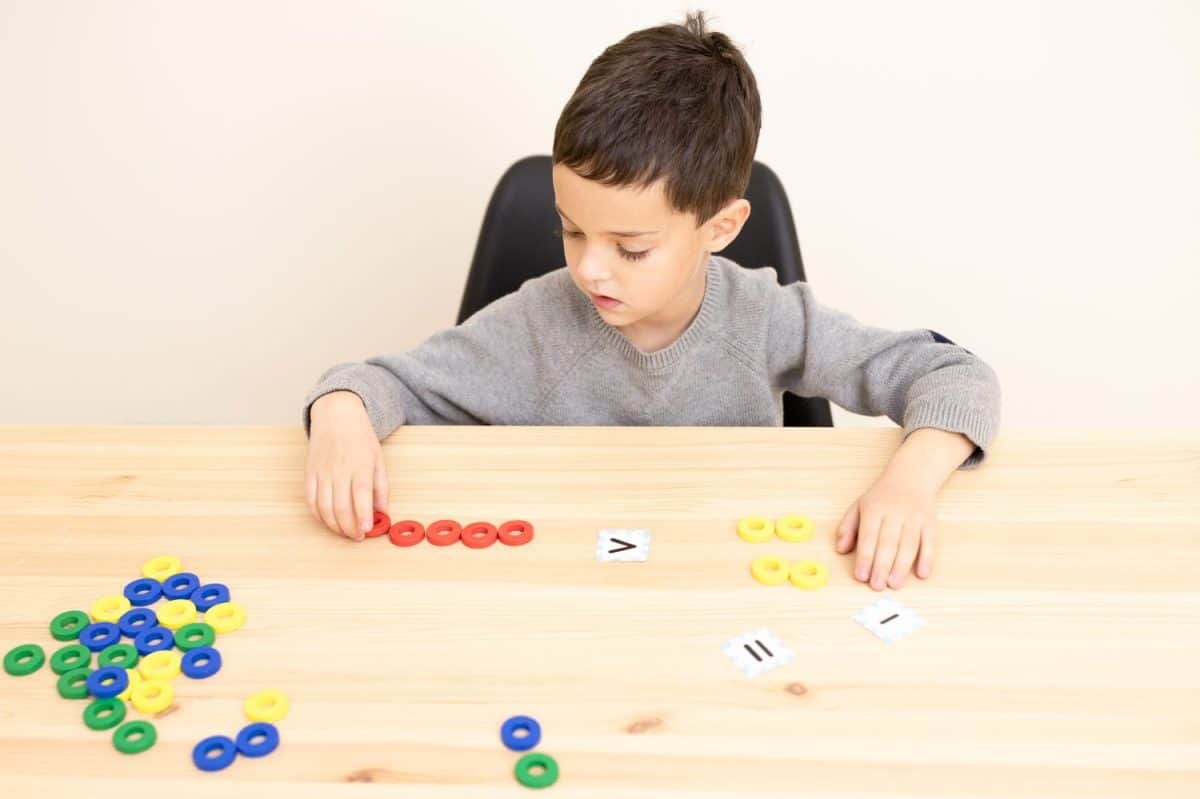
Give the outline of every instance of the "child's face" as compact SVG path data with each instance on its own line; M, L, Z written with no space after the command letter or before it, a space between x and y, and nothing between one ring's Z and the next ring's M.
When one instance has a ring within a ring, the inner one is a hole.
M665 327L690 322L704 294L704 267L709 253L720 251L735 238L749 214L749 203L744 199L735 200L697 228L694 213L679 213L668 205L661 180L644 189L608 186L582 178L563 164L553 166L553 180L556 203L562 224L564 252L568 268L576 285L592 300L604 320L615 327Z

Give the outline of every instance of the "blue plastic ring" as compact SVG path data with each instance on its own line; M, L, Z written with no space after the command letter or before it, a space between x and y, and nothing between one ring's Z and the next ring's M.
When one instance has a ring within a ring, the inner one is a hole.
M138 607L130 610L123 614L117 623L121 633L128 638L134 638L143 631L154 627L158 624L157 615L153 610L145 607Z
M79 642L93 652L97 652L119 642L121 638L121 633L118 625L110 622L97 622L84 627L79 636Z
M139 578L127 584L124 589L123 593L133 606L141 607L152 604L159 599L162 593L162 584L158 581L151 578Z
M276 725L264 722L255 722L244 727L237 735L236 744L238 751L243 755L250 757L262 757L274 751L279 746L279 734ZM262 736L264 740L260 743L254 743L254 739Z
M144 656L152 652L171 649L174 645L174 637L172 631L162 626L155 626L138 634L134 640L134 645L140 655Z
M89 693L100 699L106 699L114 697L121 693L128 687L129 681L128 671L124 668L116 666L109 666L97 669L88 676L86 685ZM113 680L108 686L103 683L108 680Z
M226 736L214 735L200 741L193 749L193 761L197 768L206 771L217 771L226 768L233 763L237 753L237 747L234 741Z
M192 593L190 598L198 611L205 612L215 605L230 601L230 592L226 585L219 583L214 583L201 586Z
M187 677L195 679L201 679L209 677L218 672L222 664L220 653L214 647L198 647L184 653L181 663L181 670ZM204 663L198 664L197 661L207 659Z
M541 730L539 723L533 718L526 716L515 716L505 721L501 728L501 737L505 746L514 751L524 751L534 748L540 742ZM518 737L516 733L522 730L526 731L526 735Z
M162 583L162 593L163 597L170 600L190 598L193 592L199 587L200 583L198 576L190 572L180 572L165 579Z

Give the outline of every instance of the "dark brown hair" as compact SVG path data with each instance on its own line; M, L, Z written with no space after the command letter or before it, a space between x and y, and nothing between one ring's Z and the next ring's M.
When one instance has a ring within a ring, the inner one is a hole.
M592 62L562 112L555 128L552 157L584 178L612 186L646 186L664 177L667 201L678 212L694 212L700 225L727 203L743 196L748 184L761 126L761 103L753 73L738 48L723 33L707 31L704 12L688 13L683 24L668 24L636 31L608 48Z

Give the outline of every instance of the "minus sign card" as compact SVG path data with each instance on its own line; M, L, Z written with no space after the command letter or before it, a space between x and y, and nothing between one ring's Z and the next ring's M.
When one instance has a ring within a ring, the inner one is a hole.
M924 618L892 597L884 597L866 607L852 618L886 643L892 643L907 637L927 624Z

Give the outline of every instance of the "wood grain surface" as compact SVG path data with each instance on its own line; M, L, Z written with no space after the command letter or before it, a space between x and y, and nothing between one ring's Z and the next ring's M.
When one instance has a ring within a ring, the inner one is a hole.
M250 614L245 628L218 638L225 667L208 681L176 679L176 703L154 720L160 739L148 753L124 756L80 721L84 702L60 699L48 666L26 678L0 674L0 796L292 796L517 797L531 794L511 776L518 755L501 746L497 728L511 714L534 715L544 728L541 750L557 758L562 775L546 796L626 799L701 797L1197 797L1200 786L1200 432L1004 432L983 468L952 475L938 502L943 542L936 574L890 594L925 616L929 625L903 641L885 645L850 618L881 595L851 579L851 558L832 551L833 530L847 506L873 481L900 439L896 429L412 427L387 440L392 519L531 520L537 537L528 547L394 547L384 538L354 544L327 531L309 516L303 500L304 436L296 427L0 427L0 651L27 641L57 649L46 625L55 614L119 591L153 555L173 553L205 581L224 581ZM190 750L203 736L240 730L244 697L268 686L286 691L292 703L277 753L211 774L194 769ZM726 639L766 626L796 652L796 661L756 678L744 677L720 650ZM751 558L769 552L828 563L830 584L816 591L761 586L748 575ZM748 545L733 534L739 517L812 515L818 532L809 542ZM651 530L649 561L603 564L594 559L598 530L614 526Z

